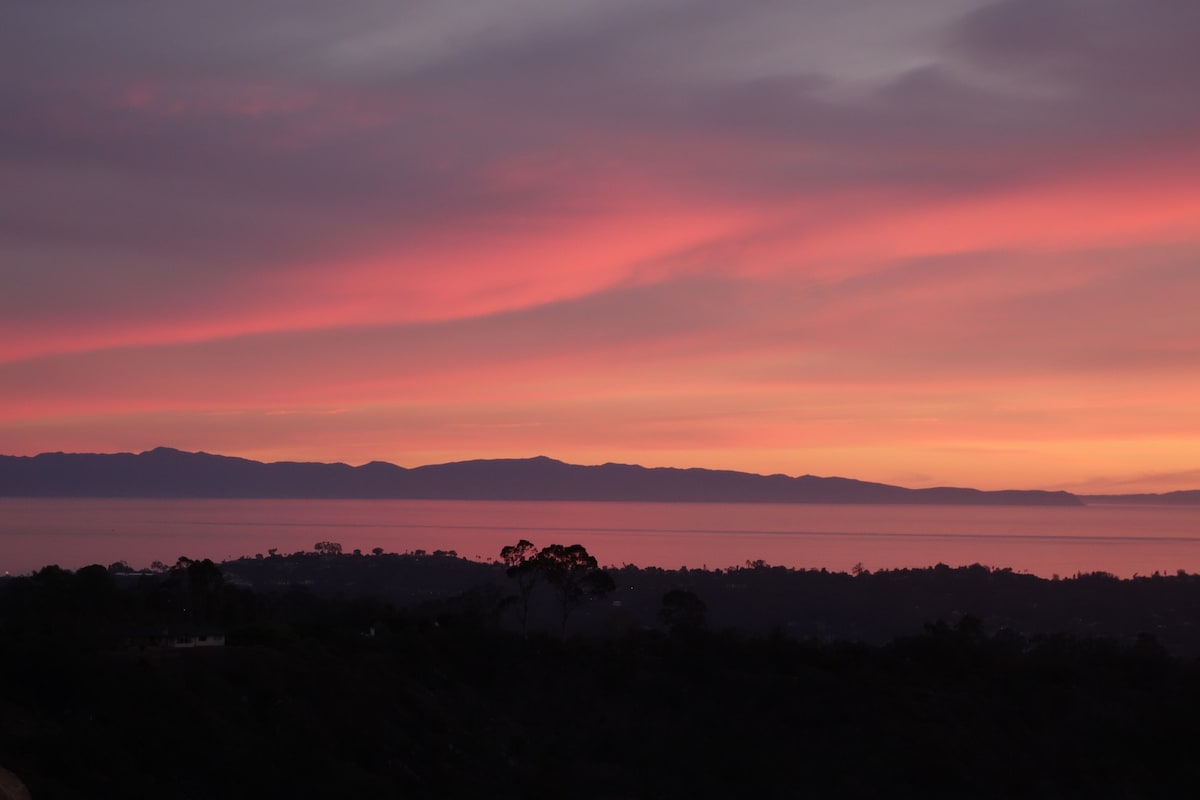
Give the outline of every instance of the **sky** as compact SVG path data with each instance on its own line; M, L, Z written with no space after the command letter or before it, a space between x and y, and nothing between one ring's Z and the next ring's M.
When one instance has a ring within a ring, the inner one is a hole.
M0 453L141 451L161 445L261 459L417 464L542 454L576 463L627 463L853 477L915 487L1050 488L1096 493L1200 488L1200 3L1190 0L381 0L146 3L142 0L9 3L0 22Z

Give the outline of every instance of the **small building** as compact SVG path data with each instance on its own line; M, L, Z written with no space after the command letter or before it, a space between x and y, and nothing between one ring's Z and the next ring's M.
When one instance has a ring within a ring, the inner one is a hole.
M223 647L225 643L225 632L208 629L164 626L141 629L130 633L126 638L130 647L164 649L187 649L201 647Z
M225 645L225 637L224 633L206 632L188 632L176 634L170 646L175 648L220 647Z

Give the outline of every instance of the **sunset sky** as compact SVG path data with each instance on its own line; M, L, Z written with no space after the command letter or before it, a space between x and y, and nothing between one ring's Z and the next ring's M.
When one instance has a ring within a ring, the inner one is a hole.
M389 461L403 465L543 454L575 463L618 462L854 477L912 486L1140 491L1200 488L1200 1L1192 0L361 0L207 0L200 2L61 0L7 4L0 25L0 453L139 451L161 445L269 460Z

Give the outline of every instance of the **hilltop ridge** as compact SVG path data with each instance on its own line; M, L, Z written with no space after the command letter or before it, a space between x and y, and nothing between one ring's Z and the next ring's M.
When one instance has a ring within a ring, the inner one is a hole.
M0 496L58 497L297 498L526 500L876 504L1045 505L1064 506L1082 505L1082 501L1071 493L1033 490L984 491L956 486L915 489L839 477L764 475L726 470L642 466L610 463L591 466L571 464L548 457L473 460L406 468L378 460L356 467L341 463L293 462L265 463L242 458L160 447L140 453L95 454L45 453L35 456L0 456Z

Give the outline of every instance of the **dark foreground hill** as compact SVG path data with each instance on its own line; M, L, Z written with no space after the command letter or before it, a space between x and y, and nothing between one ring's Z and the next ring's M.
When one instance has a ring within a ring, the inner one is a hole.
M408 468L378 461L363 465L282 462L264 463L238 458L160 448L138 454L82 454L48 453L32 457L0 456L0 496L163 497L425 499L824 503L871 504L1081 505L1081 500L1066 492L1024 491L987 491L948 487L913 489L836 477L759 475L732 471L643 467L619 464L591 466L572 465L548 458L481 460Z
M871 797L1184 797L1200 786L1200 662L1171 657L1149 634L1126 640L1066 635L1026 636L964 615L880 644L719 632L701 624L626 630L602 636L563 639L535 631L527 639L473 604L411 609L361 597L320 595L292 585L257 591L225 581L214 564L181 561L170 573L116 576L98 565L70 573L50 567L31 577L0 580L0 761L39 798L444 797L542 798ZM171 625L224 630L223 646L177 649L150 642L144 633ZM392 557L307 556L274 561L300 577L316 566L388 565ZM994 574L904 575L939 594L956 582L980 582L980 597L990 596ZM1172 576L1141 584L1194 595L1195 576ZM737 584L775 583L771 573L752 567L733 576ZM790 590L785 601L801 612L813 598ZM842 578L849 586L872 583L866 573Z

